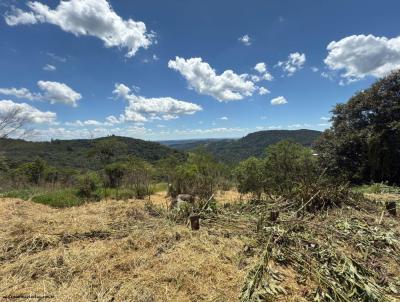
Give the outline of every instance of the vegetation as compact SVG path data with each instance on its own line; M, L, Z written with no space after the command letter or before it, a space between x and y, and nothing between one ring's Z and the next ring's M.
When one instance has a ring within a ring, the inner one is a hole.
M391 184L400 184L400 94L400 71L396 71L372 85L369 89L360 92L354 96L345 104L338 104L333 110L332 127L323 134L316 146L319 154L321 163L332 176L358 183L379 182L387 181Z
M265 151L268 146L275 144L283 140L289 140L300 144L307 147L311 147L321 134L321 132L312 130L276 130L260 131L249 134L243 138L237 139L204 140L194 141L184 141L180 143L174 142L168 145L179 150L192 151L200 147L204 148L204 150L214 156L218 160L227 163L237 163L250 157L261 157L265 156Z
M8 164L14 167L24 163L32 161L32 158L40 157L50 165L60 168L89 169L99 170L103 167L99 158L94 151L108 152L100 149L105 146L125 146L123 150L114 149L116 153L112 155L113 160L124 160L128 155L132 155L153 163L169 156L175 156L179 158L185 158L184 154L178 151L169 148L158 143L145 141L126 137L111 136L109 137L94 139L58 140L53 140L49 142L33 142L20 139L0 139L0 150L7 159ZM103 154L102 157L110 155Z
M174 290L176 300L183 300L182 291L194 301L207 299L221 300L221 289L215 290L215 281L224 282L223 296L233 300L240 296L241 301L280 301L290 295L293 301L399 301L400 225L395 217L399 193L399 141L399 111L400 71L383 79L333 110L333 126L320 137L316 146L317 154L310 147L319 133L308 130L259 132L238 140L211 141L184 154L158 144L118 137L111 137L93 140L60 141L37 143L6 139L1 140L4 153L0 157L0 195L5 214L0 219L5 235L0 237L0 275L6 280L0 290L12 295L15 288L50 290L63 294L70 300L81 300L82 292L72 292L74 288L83 287L91 294L82 300L113 300L120 294L121 301L142 298L143 292L137 291L138 284L149 285L143 276L152 276L156 294L147 296L143 301L154 301ZM194 237L185 226L190 224L195 231L200 220L205 231ZM222 197L230 188L229 194L236 194L232 204ZM205 293L197 287L212 283ZM42 205L58 208L80 207L61 211ZM131 288L126 285L133 275L135 280ZM167 263L174 263L175 267L166 269ZM177 267L182 271L173 275ZM23 203L19 199L34 201Z

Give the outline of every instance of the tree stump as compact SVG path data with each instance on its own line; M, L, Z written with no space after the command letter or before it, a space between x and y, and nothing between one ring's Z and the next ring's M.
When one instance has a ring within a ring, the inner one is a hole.
M386 204L386 209L390 215L395 216L396 216L397 212L396 214L396 201L387 201Z
M278 220L279 216L279 211L271 211L270 214L270 221L272 222L276 222Z
M200 228L200 216L198 215L192 215L188 218L190 219L191 227L192 230L199 230Z

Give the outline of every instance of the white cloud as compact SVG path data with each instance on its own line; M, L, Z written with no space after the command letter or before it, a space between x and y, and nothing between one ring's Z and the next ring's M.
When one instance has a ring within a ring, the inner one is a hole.
M319 71L319 68L318 68L314 66L310 68L312 69L311 70L315 73Z
M247 96L251 96L256 88L253 82L245 79L249 76L246 74L239 75L230 70L224 71L221 75L217 75L215 70L207 63L202 61L202 58L193 58L187 59L176 57L175 60L169 60L168 67L180 72L182 76L186 79L190 87L194 89L200 94L209 95L220 101L225 101L240 100Z
M354 35L342 39L338 41L331 41L327 47L328 55L324 61L330 70L343 71L340 76L346 79L347 83L365 78L366 76L381 77L386 75L395 69L400 68L400 37L390 39L386 37L377 37L373 35Z
M260 87L259 90L259 95L263 95L268 94L271 92L269 90L263 87Z
M261 63L257 63L254 68L257 72L261 73L261 74L267 71L266 64L263 62L259 62Z
M239 38L238 40L246 46L250 46L252 43L252 39L249 35L245 34L245 35Z
M119 124L121 124L125 122L125 116L121 114L119 117L115 117L114 115L109 116L106 118L106 122L112 125Z
M297 53L292 53L288 56L288 60L286 61L279 61L277 65L277 66L282 68L282 69L288 76L292 76L294 73L303 68L304 65L306 61L306 57L304 53L295 52Z
M56 69L56 67L55 66L50 64L46 64L43 68L43 70L48 71L55 71Z
M11 111L15 110L19 110L18 116L26 120L27 122L32 123L40 124L47 123L54 123L56 120L56 113L48 111L44 112L28 104L24 103L16 103L10 100L0 100L0 116L4 115Z
M189 102L177 100L170 97L152 98L147 98L142 96L138 96L133 93L130 88L123 84L116 84L113 93L129 102L128 105L125 109L125 120L137 122L145 122L149 120L166 120L175 119L182 115L190 115L202 110L201 106Z
M38 84L39 88L44 92L43 98L53 104L57 103L61 103L75 107L77 106L77 102L83 97L81 95L65 84L63 83L47 81L39 81Z
M37 18L33 12L26 12L22 10L17 8L13 8L11 13L7 14L6 14L5 18L6 22L9 26L14 26L22 24L35 24L38 22Z
M54 9L38 1L32 1L27 4L31 11L26 12L15 8L5 16L6 23L10 26L14 26L24 24L49 23L58 26L63 30L78 36L93 36L101 39L106 47L111 47L126 48L128 51L126 57L133 57L139 48L147 48L152 44L155 34L147 32L146 25L142 22L138 22L131 19L124 20L114 11L109 3L105 0L66 0L60 2L58 6Z
M228 117L225 116L220 118L222 120L226 120L224 121L228 120Z
M28 89L24 88L0 88L0 94L2 95L13 96L17 98L29 100L36 100L40 99L40 95L31 93Z
M257 76L252 76L253 79L254 77L254 82L257 82L261 80L262 77L262 79L269 81L273 80L273 77L269 72L265 63L264 62L260 62L255 65L254 70L261 74L261 77Z
M324 121L329 121L331 118L323 116L320 118L320 119Z
M52 53L48 52L45 54L47 55L53 59L53 60L64 63L68 60L64 57L58 56Z
M4 95L13 96L20 99L32 100L43 100L48 101L52 104L61 103L75 107L77 106L77 102L83 97L78 93L64 83L55 82L47 81L38 81L38 85L43 93L33 93L25 88L0 88L0 94Z
M154 134L151 129L147 129L143 127L133 125L129 127L119 128L120 127L113 128L97 127L85 128L81 127L76 129L72 129L63 127L53 127L46 129L41 129L34 132L33 140L50 140L51 138L64 139L89 138L94 138L107 136L111 135L115 135L135 137L139 137L144 139Z
M274 105L282 105L288 103L285 97L281 96L274 98L271 100L271 104Z

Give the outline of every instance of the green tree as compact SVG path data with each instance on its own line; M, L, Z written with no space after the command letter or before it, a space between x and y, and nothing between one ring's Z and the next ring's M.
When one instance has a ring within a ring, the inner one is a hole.
M175 175L172 182L173 194L180 194L182 193L196 195L203 199L209 198L215 191L223 173L223 168L220 164L216 162L212 156L201 149L199 149L190 153L186 162L177 166L175 170Z
M19 167L19 169L20 173L26 177L28 181L36 185L39 185L42 179L44 178L45 174L46 167L47 165L45 161L39 158L37 158L32 162L26 163Z
M130 156L127 161L126 166L126 179L128 184L131 188L135 190L136 198L144 198L145 196L150 195L150 187L152 176L154 173L154 169L150 164L143 160L134 156Z
M112 188L117 188L121 186L122 182L122 180L126 172L126 165L118 162L119 163L113 163L106 166L104 170L108 178L108 185Z
M255 195L259 199L260 199L264 184L263 179L263 160L253 157L251 157L239 163L234 172L238 183L238 191L241 193L251 193Z
M316 148L322 166L326 167L328 172L335 177L341 177L354 182L380 182L387 181L394 184L400 184L400 70L399 70L376 82L368 89L355 94L346 104L338 104L332 111L332 127L326 131L316 144Z
M311 149L290 141L282 141L267 148L267 155L265 160L263 177L264 179L265 191L274 194L284 194L291 193L298 184L309 184L313 182L317 179L318 175L317 171L318 169L315 157L313 155Z

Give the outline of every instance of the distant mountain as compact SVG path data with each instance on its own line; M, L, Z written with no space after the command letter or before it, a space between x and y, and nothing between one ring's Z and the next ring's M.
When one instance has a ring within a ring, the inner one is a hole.
M94 160L89 157L89 152L98 141L111 140L126 144L127 148L119 155L122 159L128 155L134 155L150 162L154 162L160 159L173 155L179 157L185 157L184 153L170 148L159 143L146 141L127 137L111 136L94 139L55 140L48 142L34 142L22 140L8 139L0 139L0 152L3 153L10 163L16 165L25 162L31 161L38 157L42 158L51 165L58 167L89 168L93 168L96 164Z
M197 147L206 145L213 142L221 141L225 141L226 139L211 138L209 139L195 139L175 140L160 141L158 142L164 145L177 150L186 151L196 149Z
M290 140L306 146L311 146L322 133L318 131L302 129L300 130L274 130L262 131L251 133L244 137L239 139L201 140L196 140L176 142L169 146L180 150L189 151L201 147L213 155L219 160L232 163L240 161L252 156L261 157L265 155L265 150L269 145L274 144L282 140Z

